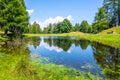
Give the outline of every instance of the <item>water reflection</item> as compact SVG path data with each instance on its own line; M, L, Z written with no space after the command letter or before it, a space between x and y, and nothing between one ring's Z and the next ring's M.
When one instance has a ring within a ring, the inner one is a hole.
M94 54L95 57L98 64L102 67L103 71L106 75L108 77L111 79L118 79L119 77L117 76L120 76L120 49L119 48L115 48L103 45L99 43L93 43L92 46Z
M5 42L5 44L1 45L0 50L0 62L5 63L0 66L0 67L8 65L8 63L15 68L16 74L22 75L22 74L30 76L31 73L29 61L31 60L31 57L40 58L43 63L45 63L49 61L50 63L54 63L60 65L66 65L64 66L75 68L81 71L83 71L90 72L94 74L101 75L103 78L102 71L108 79L110 79L115 80L113 79L119 80L120 72L120 49L107 46L104 45L96 42L92 42L85 40L81 40L69 37L29 37L31 38L17 39L16 39ZM11 56L10 58L5 60L6 59L2 58L1 53L12 54L12 58ZM11 70L11 67L6 68L9 70ZM28 72L29 74L27 74ZM11 58L13 59L10 59ZM13 61L10 61L11 60Z
M72 39L64 37L64 38L45 37L45 38L43 37L39 37L41 38L41 42L40 42L39 46L36 47L36 49L33 45L29 45L29 48L32 54L36 54L36 53L40 55L41 57L45 57L48 58L51 63L59 64L60 65L64 65L68 67L72 67L80 70L89 72L89 71L93 73L99 74L100 70L100 67L96 64L96 60L94 58L92 48L90 45L90 41L81 40L77 40L73 38Z
M3 43L0 48L0 52L2 52L8 54L14 54L12 53L20 54L24 52L24 51L28 51L25 53L29 53L29 51L27 47L27 43L28 43L27 39L23 39L17 38L18 39L9 40L5 42L4 41L4 45Z
M81 71L84 71L89 72L89 71L94 74L102 75L102 73L101 71L106 74L106 77L110 78L112 74L112 78L117 78L120 74L119 69L120 71L120 49L116 48L114 48L100 44L101 43L92 42L85 40L78 40L74 38L67 37L40 37L40 41L41 39L39 46L38 44L36 48L35 46L29 44L29 49L31 52L31 54L37 53L40 57L49 59L49 62L61 65L64 65L68 67L72 67L77 69ZM117 71L117 75L116 73ZM115 73L112 73L113 72Z

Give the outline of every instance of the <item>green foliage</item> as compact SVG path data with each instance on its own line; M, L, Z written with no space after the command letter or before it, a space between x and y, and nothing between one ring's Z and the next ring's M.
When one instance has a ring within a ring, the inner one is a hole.
M104 11L104 7L101 7L98 12L99 13L96 13L95 19L93 25L92 24L93 29L93 33L97 33L102 31L103 30L107 29L108 27L107 22L106 15Z
M115 69L117 70L114 70L110 68L107 67L103 69L103 73L109 78L107 79L114 79L119 80L120 78L120 66L116 66Z
M92 29L92 28L88 23L88 22L84 20L80 23L82 24L76 23L75 26L75 31L78 31L86 33L91 33Z
M67 33L73 31L74 29L72 26L72 25L68 19L65 19L61 22L56 23L58 24L51 24L51 23L46 27L44 28L43 33L51 33L49 34L54 33Z
M112 27L120 25L120 0L104 0L104 4L105 12L107 15L106 15L108 22L108 26L111 27Z
M91 27L88 23L87 21L83 20L80 25L79 27L79 31L86 33L91 32Z
M61 22L57 23L57 24L54 28L54 33L66 33L71 32L72 26L72 25L69 20L65 19Z
M54 25L50 24L46 27L44 28L43 33L68 33L74 31L78 31L87 33L91 33L92 29L92 27L86 22L88 21L83 21L81 24L77 23L76 22L75 27L73 27L69 20L65 19L63 21L56 24L52 24Z
M23 33L26 28L28 24L28 18L29 20L28 15L28 14L26 10L26 8L24 4L24 1L22 0L0 0L0 28L2 28L5 32L6 35L8 31L9 31L16 35L21 35L22 31Z
M81 24L77 23L75 25L75 31L79 31L80 25Z
M50 34L54 32L54 26L55 28L56 24L51 24L51 23L46 27L44 28L43 33L50 33Z
M33 24L28 26L28 32L26 33L33 33L36 34L34 33L38 34L42 32L41 27L40 29L40 25L35 22Z

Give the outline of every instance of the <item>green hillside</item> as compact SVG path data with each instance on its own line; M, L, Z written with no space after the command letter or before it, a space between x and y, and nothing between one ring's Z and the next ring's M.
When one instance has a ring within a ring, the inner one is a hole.
M114 31L114 34L120 34L120 25L119 27L115 27L105 30L104 30L98 34L106 34L110 32Z

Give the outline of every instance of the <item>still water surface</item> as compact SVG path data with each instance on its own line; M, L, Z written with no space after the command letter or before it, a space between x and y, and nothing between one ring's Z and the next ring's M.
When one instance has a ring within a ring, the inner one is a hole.
M82 40L76 39L73 37L37 37L33 40L37 41L36 43L32 44L28 44L28 47L31 53L31 55L38 55L42 62L45 63L53 63L59 65L66 65L64 66L74 68L81 71L90 72L93 74L99 75L103 77L107 77L106 76L102 74L103 70L104 70L107 76L110 77L111 75L108 73L110 73L109 71L111 71L115 71L114 72L118 71L118 66L120 66L120 50L119 48L115 48L107 46L104 45L96 42L91 42L86 40ZM112 74L113 77L114 76L119 76L119 74L117 75ZM108 72L106 69L108 69L109 70Z
M10 58L16 59L15 60L16 62L18 58L16 56L20 57L21 61L19 61L19 65L16 66L18 67L23 64L24 61L29 61L33 59L40 59L40 61L44 64L52 63L55 64L59 65L63 65L69 68L74 68L80 71L87 72L85 73L90 72L95 75L98 75L104 78L104 79L107 78L113 80L119 80L120 78L120 48L117 48L104 45L96 42L92 42L87 40L79 39L74 38L76 37L29 37L31 38L26 37L28 38L10 40L6 41L3 45L0 45L0 60L6 65L10 64L11 60L9 57L9 55L15 55L11 57ZM2 57L3 54L1 53L4 53L6 57ZM2 64L1 67L4 67ZM26 66L28 65L27 63Z

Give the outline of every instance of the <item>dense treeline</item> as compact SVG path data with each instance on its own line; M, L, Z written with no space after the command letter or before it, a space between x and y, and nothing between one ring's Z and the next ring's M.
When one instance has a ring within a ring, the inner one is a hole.
M45 29L44 27L43 33L67 33L72 31L73 27L71 23L68 19L65 19L61 22L56 23L58 24L49 24Z
M120 0L104 0L103 5L103 6L98 9L98 11L95 16L94 20L92 24L90 24L85 20L84 19L81 23L77 23L73 26L69 20L68 19L64 19L62 22L54 23L56 24L51 24L51 23L42 30L39 24L35 22L33 24L29 24L29 19L24 2L24 0L0 0L0 29L4 31L7 36L8 31L9 32L10 32L17 35L20 34L24 33L22 32L31 33L67 33L77 31L77 32L92 33L98 33L102 31L103 30L113 27L119 26L120 24Z
M82 21L80 25L80 23L76 23L75 26L71 26L73 25L66 19L63 21L56 24L51 25L53 24L51 24L45 28L44 27L43 33L64 33L76 31L87 33L97 33L101 32L101 31L112 27L116 27L120 25L120 0L104 0L103 5L103 6L98 9L98 11L95 16L93 23L91 25L85 20ZM67 22L64 21L67 20ZM69 28L68 26L69 24Z
M87 21L84 20L80 23L82 24L76 23L74 29L75 27L75 31L78 31L86 33L91 33L92 32L92 28L91 25L89 25Z
M28 28L26 32L27 33L31 33L38 34L42 32L42 31L39 24L36 22L32 23L34 24L30 24L29 23Z
M120 0L104 0L103 5L100 9L99 7L99 10L96 14L93 24L92 25L94 34L95 33L97 33L101 31L112 27L116 27L120 25Z
M120 24L120 0L104 0L103 5L103 6L98 9L98 11L95 16L93 23L91 25L85 20L84 20L80 23L76 23L74 27L69 20L65 19L61 22L55 24L51 24L51 23L46 27L45 27L41 33L66 33L75 31L79 32L90 33L98 33L102 31L103 30L113 27L119 26Z

